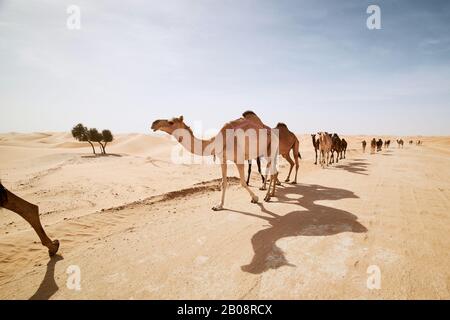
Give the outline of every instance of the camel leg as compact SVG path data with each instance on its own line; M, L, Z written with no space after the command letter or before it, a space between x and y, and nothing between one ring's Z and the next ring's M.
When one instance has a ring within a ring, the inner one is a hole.
M240 181L243 188L247 190L250 195L252 200L250 201L253 203L258 203L258 198L252 191L245 182L244 165L242 164L236 164L240 177Z
M248 160L248 174L247 181L247 185L249 185L250 180L251 176L252 166L252 160Z
M14 212L18 214L28 222L36 232L40 239L42 244L48 248L50 256L54 256L59 248L59 241L57 240L53 241L48 237L43 228L40 221L39 214L39 207L26 201L7 190L6 189L7 199L3 206L3 207Z
M329 150L326 154L327 167L328 167L330 163L329 164L330 158Z
M313 164L317 165L318 155L317 149L315 149L315 163Z
M290 181L290 177L294 166L294 162L291 158L289 153L285 155L282 156L289 162L290 166L290 168L289 173L285 181L285 182L289 182Z
M212 208L213 211L219 211L223 209L224 202L225 198L225 195L227 187L227 164L225 160L224 163L221 164L222 174L222 193L221 200L220 204Z
M274 196L275 194L276 184L277 178L278 180L277 174L271 174L270 176L270 181L269 185L264 201L269 202L271 198L271 196Z
M263 176L262 172L261 167L261 162L260 157L257 157L256 162L257 160L257 163L258 171L262 179L263 184L265 180L264 174Z
M267 190L267 188L268 174L270 163L271 162L268 162L266 167L265 178L263 179L263 183L261 188L258 190ZM270 189L270 184L269 187Z
M293 182L291 183L293 184L297 184L297 180L299 167L299 160L294 154L295 166L295 178Z

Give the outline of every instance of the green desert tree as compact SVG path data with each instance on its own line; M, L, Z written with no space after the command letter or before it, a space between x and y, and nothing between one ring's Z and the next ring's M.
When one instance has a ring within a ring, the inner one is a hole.
M112 142L114 138L110 130L106 129L104 130L103 130L101 134L103 139L102 140L103 143L100 142L101 145L103 150L103 153L106 154L106 145L110 142Z
M93 144L90 138L88 129L82 124L80 123L73 127L72 131L72 136L77 140L83 142L87 142L91 145L93 153L96 154L96 152Z
M103 137L101 133L95 128L90 128L88 131L89 140L93 142L98 142L101 148L103 154L103 147L101 142L103 139Z

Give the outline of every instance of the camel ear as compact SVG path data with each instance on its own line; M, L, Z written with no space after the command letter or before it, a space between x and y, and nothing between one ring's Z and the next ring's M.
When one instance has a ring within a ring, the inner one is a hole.
M185 118L181 115L179 118L180 121L183 121L184 119Z

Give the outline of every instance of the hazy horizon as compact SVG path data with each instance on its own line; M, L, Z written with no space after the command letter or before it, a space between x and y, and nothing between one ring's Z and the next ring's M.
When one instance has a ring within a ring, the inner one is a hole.
M114 133L149 133L151 123L156 119L183 115L190 126L201 120L205 130L217 130L226 122L238 118L245 110L254 110L270 127L284 121L296 134L326 131L350 135L437 136L450 136L450 1L364 1L352 0L341 3L334 1L250 1L230 2L208 1L94 1L50 1L0 0L0 92L1 102L0 132L68 132L77 123L100 129L109 128ZM381 30L369 30L366 26L367 6L375 4L381 7ZM81 30L69 30L66 25L68 6L73 4L81 8Z

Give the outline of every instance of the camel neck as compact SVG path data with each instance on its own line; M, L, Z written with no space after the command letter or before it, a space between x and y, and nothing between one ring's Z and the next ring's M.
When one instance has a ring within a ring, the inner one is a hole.
M213 149L208 147L214 142L214 138L207 140L200 139L196 138L190 128L186 128L183 132L174 134L174 135L177 140L185 149L189 151L193 154L201 156L209 156L213 154Z

